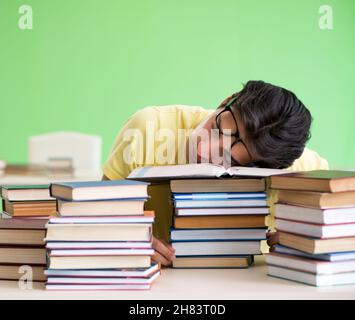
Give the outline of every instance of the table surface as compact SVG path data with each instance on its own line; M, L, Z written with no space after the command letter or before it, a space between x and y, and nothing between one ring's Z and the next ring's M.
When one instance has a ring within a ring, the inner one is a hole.
M355 299L355 285L328 287L318 288L298 283L266 276L266 267L263 256L259 256L252 267L245 269L163 269L161 277L157 279L150 290L142 291L45 291L43 283L34 283L33 289L19 289L17 281L0 281L0 299L37 299L41 300L48 299L139 299L153 300L160 299L164 300L183 299L262 299Z

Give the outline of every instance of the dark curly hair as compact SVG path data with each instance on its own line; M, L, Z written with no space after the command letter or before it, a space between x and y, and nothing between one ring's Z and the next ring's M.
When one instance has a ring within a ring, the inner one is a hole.
M306 142L311 138L310 128L313 119L309 111L293 92L283 88L261 81L248 81L242 90L234 94L222 102L219 108L223 108L232 99L235 101L230 105L233 112L238 114L245 127L246 135L248 146L256 156L258 160L253 164L260 167L275 168L288 168L298 158L302 155Z

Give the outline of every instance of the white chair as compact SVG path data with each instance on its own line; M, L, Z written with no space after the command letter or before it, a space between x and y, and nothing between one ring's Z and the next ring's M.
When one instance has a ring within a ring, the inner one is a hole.
M49 159L58 158L67 158L72 160L72 164L74 168L74 172L75 176L92 176L99 175L101 171L101 163L102 141L101 136L90 135L74 132L56 132L29 137L28 142L28 159L30 164L48 164Z

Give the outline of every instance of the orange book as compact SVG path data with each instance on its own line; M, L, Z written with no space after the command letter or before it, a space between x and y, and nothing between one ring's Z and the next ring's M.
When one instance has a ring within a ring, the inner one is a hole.
M17 201L13 202L5 200L3 200L3 210L8 214L15 217L36 216L52 216L57 215L56 205L56 201Z
M266 226L265 221L265 215L228 215L222 216L194 216L174 217L174 227L177 228L215 228L257 228Z

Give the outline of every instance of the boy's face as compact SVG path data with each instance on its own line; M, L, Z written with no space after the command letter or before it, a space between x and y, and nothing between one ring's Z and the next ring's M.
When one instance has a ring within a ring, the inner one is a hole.
M234 114L229 110L221 109L216 110L203 124L202 126L195 130L194 134L198 135L199 130L206 130L209 134L209 144L204 144L200 140L197 145L197 162L206 162L206 160L215 164L222 164L223 160L219 159L215 162L212 153L218 154L230 157L230 162L232 166L244 166L249 164L255 160L248 145L246 138L245 129L243 124L238 114Z

